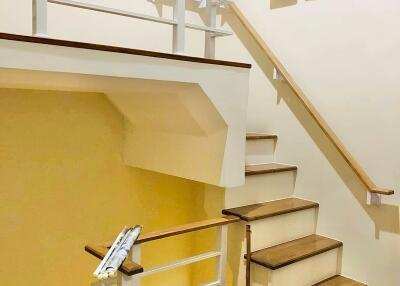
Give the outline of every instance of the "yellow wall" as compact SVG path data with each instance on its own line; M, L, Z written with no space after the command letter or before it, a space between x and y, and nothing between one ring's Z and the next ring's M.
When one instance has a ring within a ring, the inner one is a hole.
M123 119L103 94L0 89L0 243L1 247L0 272L3 285L74 285L89 285L92 273L99 261L84 252L83 248L86 243L112 240L124 225L143 224L145 232L206 217L211 212L203 207L207 191L203 184L165 175L127 167L122 161ZM192 236L183 236L177 241L166 240L144 247L144 265L152 265L156 262L165 262L172 258L185 256L193 251ZM184 268L157 276L144 285L190 285L191 275L190 268ZM216 195L213 200L213 204L219 205L223 197Z

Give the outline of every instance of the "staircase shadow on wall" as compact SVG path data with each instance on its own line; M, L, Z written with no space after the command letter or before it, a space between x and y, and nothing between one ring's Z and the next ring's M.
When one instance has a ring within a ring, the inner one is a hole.
M224 20L228 23L271 83L272 83L278 94L277 105L281 99L283 99L299 121L328 160L347 187L352 193L364 210L375 224L375 236L378 240L380 231L400 234L400 227L399 208L397 205L383 204L379 207L366 205L366 198L367 190L360 180L318 125L295 95L287 84L279 81L273 80L273 71L274 67L272 63L264 54L254 40L233 15L228 13L224 16Z

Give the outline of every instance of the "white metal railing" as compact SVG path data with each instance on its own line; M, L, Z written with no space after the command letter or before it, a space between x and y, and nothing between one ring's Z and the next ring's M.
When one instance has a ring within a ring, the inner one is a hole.
M33 13L32 17L33 21L33 35L40 37L47 37L47 27L48 3L56 4L105 13L144 20L173 26L173 53L178 54L185 54L185 28L203 31L205 32L205 58L215 58L215 41L216 37L232 35L229 31L216 28L217 12L221 0L202 0L206 3L205 7L207 10L207 21L206 26L186 23L186 0L175 0L173 11L173 19L161 17L157 17L139 13L125 11L117 9L86 3L69 0L33 0Z
M140 286L140 282L143 277L170 270L183 266L213 258L218 258L217 269L217 275L216 280L203 286L226 286L226 274L227 248L227 243L228 225L223 225L218 227L218 234L217 241L218 245L217 250L201 254L173 262L147 270L141 273L132 276L128 276L120 273L118 280L118 285L123 286ZM137 264L141 264L141 244L134 245L130 254L130 259Z

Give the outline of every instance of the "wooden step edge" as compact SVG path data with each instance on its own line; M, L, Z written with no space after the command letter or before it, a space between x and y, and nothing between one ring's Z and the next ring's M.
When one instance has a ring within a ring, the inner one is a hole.
M340 275L336 275L334 276L329 278L322 281L318 283L313 285L314 286L367 286L367 285L362 283Z
M246 136L246 140L261 140L268 139L277 140L278 138L278 136L273 134L257 133L247 133Z
M337 242L333 244L310 253L307 253L303 255L290 259L280 264L276 265L272 265L266 262L261 262L257 260L256 261L253 257L250 258L251 262L256 264L267 268L272 270L276 270L278 269L292 264L318 255L329 251L335 249L339 248L343 246L343 243L339 241L333 241ZM262 251L266 250L269 248L265 248L254 252L252 252L252 256L256 253ZM290 241L279 245L284 245L296 241L296 240ZM246 260L247 256L247 255L243 256ZM303 238L299 239L296 239L298 240L305 239Z
M125 260L119 269L119 271L128 276L130 276L141 273L144 271L142 266L128 259L125 259ZM85 246L85 251L100 259L101 260L105 257L109 249L106 246L102 245L98 245L90 244Z
M279 210L266 214L254 215L252 216L240 214L240 208L250 208L253 206L260 206L265 205L272 202L261 203L249 205L229 209L225 209L221 212L225 215L229 215L238 217L242 220L248 222L260 220L272 217L291 213L314 208L319 208L319 204L315 202L299 199L299 201L306 203L305 204ZM282 200L278 200L274 202L282 201L287 199ZM298 198L293 198L296 199Z
M280 164L276 163L271 163L269 164L263 164L247 165L245 169L245 175L248 176L264 174L268 174L275 173L291 171L297 171L298 167L293 165Z

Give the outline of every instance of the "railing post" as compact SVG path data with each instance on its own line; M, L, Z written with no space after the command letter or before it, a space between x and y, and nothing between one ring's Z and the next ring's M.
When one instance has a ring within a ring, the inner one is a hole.
M33 0L32 3L32 21L33 35L36 36L47 37L47 0Z
M128 276L119 272L118 285L119 286L140 286L140 277L136 275L130 276ZM132 248L129 257L130 260L138 264L141 264L141 244L135 244Z
M185 4L185 0L175 0L174 8L173 17L176 22L176 24L174 24L173 35L173 53L178 54L184 54L185 52L185 30L186 26L185 19L185 15L186 9Z
M206 32L205 37L205 57L207 58L214 59L215 57L215 42L216 38L214 33L210 32ZM207 25L212 28L216 28L216 22L218 5L212 1L211 0L207 0Z
M219 231L218 240L219 250L221 254L218 261L217 265L217 269L219 285L221 286L225 286L226 284L226 272L227 252L227 246L228 230L228 226L226 225L222 225L224 226L219 227Z
M250 225L246 225L246 286L250 286L251 284L251 233L252 233Z

